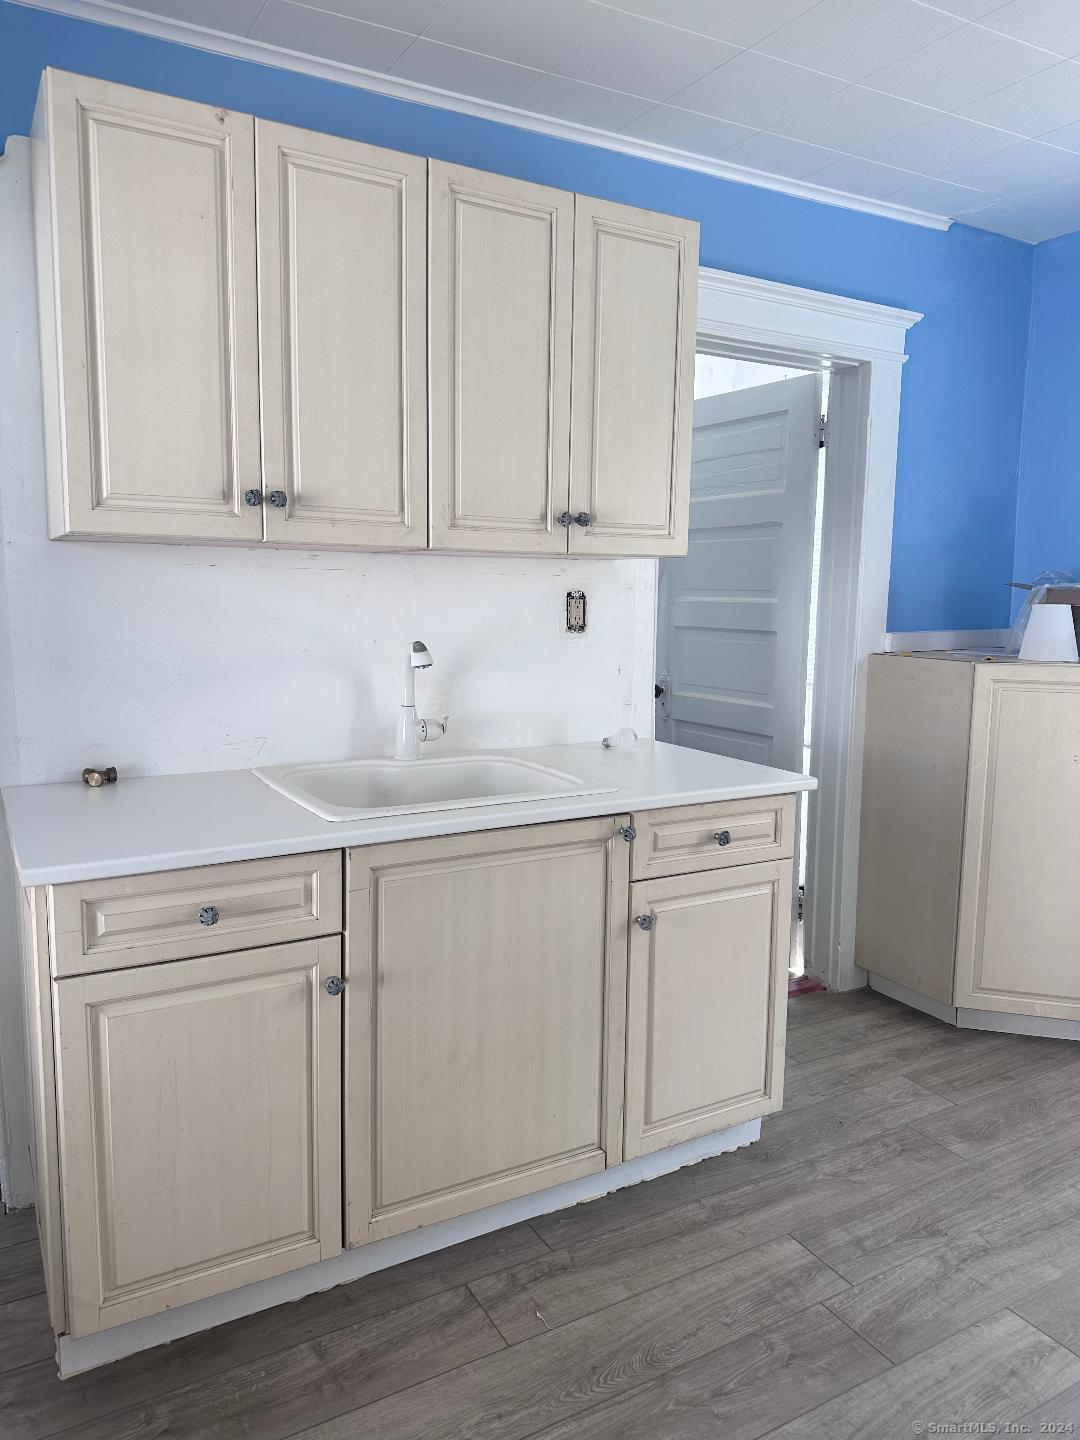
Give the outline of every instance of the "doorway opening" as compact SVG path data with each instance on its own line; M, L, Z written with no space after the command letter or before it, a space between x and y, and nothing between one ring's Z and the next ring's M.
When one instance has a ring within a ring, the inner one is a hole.
M810 773L830 374L827 367L808 369L728 355L713 346L699 349L696 359L688 550L686 556L660 560L657 606L656 733L660 740L785 769ZM797 905L790 963L793 978L805 974L804 916L808 866L810 794L800 798L796 859Z

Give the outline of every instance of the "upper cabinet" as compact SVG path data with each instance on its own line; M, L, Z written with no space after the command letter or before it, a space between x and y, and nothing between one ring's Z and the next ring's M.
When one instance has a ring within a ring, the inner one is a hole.
M533 554L668 555L686 552L697 276L697 223L55 71L46 71L35 121L35 184L51 535Z
M260 120L256 122L260 342L266 539L275 543L366 548L424 548L427 543L426 294L426 160Z
M261 513L243 503L244 490L261 485L255 271L254 123L251 117L55 71L46 71L35 119L34 169L51 534L127 538L245 541L262 537Z
M578 195L576 223L573 416L572 420L570 553L678 555L686 552L697 299L698 231L697 223Z
M431 513L433 549L565 554L568 486L574 242L574 196L566 192L431 161L429 198L430 254Z

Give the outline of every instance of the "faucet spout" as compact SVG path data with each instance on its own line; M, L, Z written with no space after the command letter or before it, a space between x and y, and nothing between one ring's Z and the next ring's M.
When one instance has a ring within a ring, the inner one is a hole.
M400 711L395 748L395 757L401 759L418 759L420 738L427 739L426 726L422 736L419 731L415 707L415 676L417 670L431 668L434 662L425 644L418 640L413 642L406 656L404 668L404 682L403 699Z

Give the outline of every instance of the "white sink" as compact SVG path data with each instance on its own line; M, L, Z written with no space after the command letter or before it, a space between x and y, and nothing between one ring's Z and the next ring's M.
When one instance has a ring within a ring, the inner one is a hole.
M339 822L612 792L616 787L591 786L577 776L530 761L496 754L475 754L416 760L375 759L255 768L254 774L280 793L325 820Z

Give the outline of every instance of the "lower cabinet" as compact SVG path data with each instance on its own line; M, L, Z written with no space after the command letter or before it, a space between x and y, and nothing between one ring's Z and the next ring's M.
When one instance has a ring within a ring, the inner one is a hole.
M59 1126L68 1322L72 1335L83 1335L327 1258L341 1250L340 1098L342 1003L325 988L342 964L339 936L57 981Z
M629 844L618 834L626 816L356 849L350 855L346 1073L346 1239L350 1247L601 1171L622 1158L622 1111Z
M781 1102L791 896L793 801L732 803L528 826L101 881L82 881L27 891L22 933L35 1179L52 1323L77 1338L324 1260L352 1247L535 1193L776 1110ZM743 843L750 863L728 864L728 851Z
M625 1156L630 1158L701 1136L779 1108L782 1093L791 902L791 861L787 860L634 883L631 888L627 1029Z

